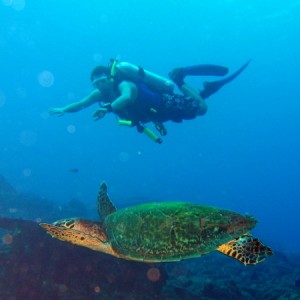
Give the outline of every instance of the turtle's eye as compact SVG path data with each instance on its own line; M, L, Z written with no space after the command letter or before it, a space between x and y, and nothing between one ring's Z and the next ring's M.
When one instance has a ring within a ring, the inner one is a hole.
M65 226L71 229L73 228L75 224L74 220L69 220L69 221L65 223Z
M75 220L73 219L63 219L65 220L60 220L53 223L54 226L63 227L72 229L73 228L75 224Z

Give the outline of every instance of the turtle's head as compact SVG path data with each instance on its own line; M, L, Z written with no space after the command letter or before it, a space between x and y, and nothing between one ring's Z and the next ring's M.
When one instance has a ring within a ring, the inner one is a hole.
M57 221L52 224L41 223L40 226L46 230L51 236L63 241L71 243L77 245L89 248L93 250L112 254L111 246L103 229L102 223L80 219L71 218L73 219L65 219Z
M90 221L82 219L76 218L67 218L69 219L64 219L56 221L52 224L52 225L56 227L68 229L76 231L81 232L92 237L96 237L100 239L102 241L107 243L107 239L105 234L102 228L102 223L94 221Z
M228 225L227 229L227 233L241 235L245 233L246 233L253 228L254 228L257 223L257 222L253 217L249 215L245 215L245 216L235 213L230 213Z

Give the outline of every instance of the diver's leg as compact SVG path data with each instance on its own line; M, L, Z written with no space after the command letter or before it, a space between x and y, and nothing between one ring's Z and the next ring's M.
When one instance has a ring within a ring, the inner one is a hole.
M203 101L203 99L199 93L200 92L196 89L195 89L189 85L185 83L184 82L180 88L181 93L182 92L184 96L190 97L198 100L199 101Z
M203 83L204 89L201 91L200 92L201 97L204 99L206 99L216 92L225 85L230 82L234 79L247 67L250 62L250 60L247 62L239 69L234 73L230 75L223 79L215 81L209 82L205 82Z
M207 105L204 99L199 93L199 91L193 88L185 83L183 83L183 84L180 88L184 96L190 97L199 101L199 108L198 115L203 115L206 113L207 109Z

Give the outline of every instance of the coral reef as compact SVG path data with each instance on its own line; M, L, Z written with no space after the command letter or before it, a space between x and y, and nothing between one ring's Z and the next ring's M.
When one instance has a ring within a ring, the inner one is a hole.
M0 299L9 299L13 296L17 299L95 299L98 294L103 299L153 299L159 294L166 278L165 270L159 268L160 277L153 280L147 275L153 266L115 259L107 255L103 255L92 251L63 243L53 239L48 235L34 222L4 218L0 218L0 227L7 230L2 236L2 243L6 246L1 248L0 255Z

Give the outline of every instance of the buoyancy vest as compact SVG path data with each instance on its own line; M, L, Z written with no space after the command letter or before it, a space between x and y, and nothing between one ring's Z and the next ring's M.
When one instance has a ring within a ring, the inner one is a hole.
M161 94L150 89L149 87L142 83L134 83L137 87L137 97L135 102L131 105L115 113L121 118L132 121L135 123L142 122L140 123L145 123L155 120L154 116L160 108L161 102ZM115 90L117 91L117 85Z
M118 85L123 81L132 81L137 87L137 98L134 104L121 110L116 113L120 118L133 121L135 123L140 122L145 123L151 121L153 118L153 114L159 109L161 102L161 95L164 93L172 93L174 89L174 83L170 80L133 64L126 62L120 62L116 59L112 59L109 66L110 78L113 80L115 93L119 95Z

